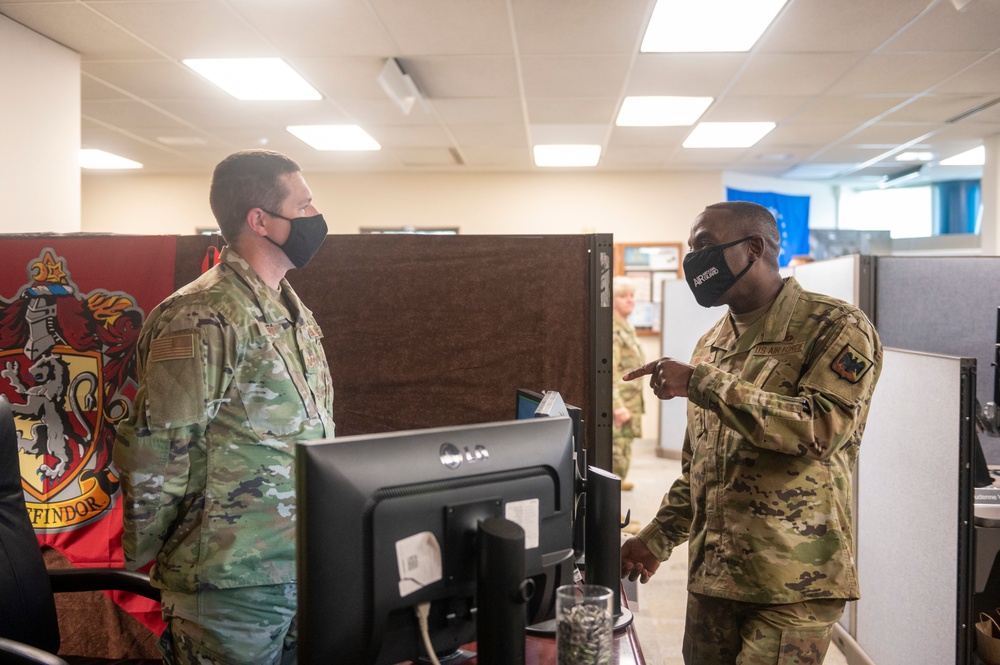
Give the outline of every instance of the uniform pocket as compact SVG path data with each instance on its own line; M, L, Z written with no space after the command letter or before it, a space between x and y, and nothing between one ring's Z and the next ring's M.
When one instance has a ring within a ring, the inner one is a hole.
M821 665L828 649L832 633L832 626L818 626L814 627L787 628L781 631L781 638L776 665Z
M285 437L299 432L307 416L305 407L282 357L274 347L269 346L248 351L241 365L235 382L245 409L250 427L260 438Z

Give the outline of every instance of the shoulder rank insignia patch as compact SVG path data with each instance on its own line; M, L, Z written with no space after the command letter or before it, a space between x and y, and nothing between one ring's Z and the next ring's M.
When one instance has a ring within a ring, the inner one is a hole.
M847 344L832 362L831 367L834 372L842 378L852 383L857 383L869 370L874 363L849 344Z

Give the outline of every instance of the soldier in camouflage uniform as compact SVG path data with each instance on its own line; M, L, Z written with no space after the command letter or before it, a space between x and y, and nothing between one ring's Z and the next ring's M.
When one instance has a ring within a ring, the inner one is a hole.
M168 625L159 643L167 663L264 664L295 661L296 601L294 442L333 437L331 380L317 323L283 277L290 268L304 266L326 236L326 223L311 204L312 195L294 161L270 151L245 151L228 157L215 169L209 201L227 243L218 265L165 300L148 316L137 346L139 388L130 420L121 428L113 453L123 486L124 520L123 547L128 567L136 569L152 561L151 580L162 592L163 616Z
M626 319L634 309L635 286L630 280L622 275L614 278L613 293L614 297L613 330L613 410L614 417L613 440L613 472L622 479L622 490L632 490L632 484L625 481L630 465L632 440L642 437L643 396L642 384L633 382L626 382L621 379L624 372L646 363L634 326Z
M690 364L665 357L625 375L629 380L646 375L659 399L688 398L688 424L683 448L682 474L665 496L655 519L622 546L622 574L645 581L682 541L689 544L688 603L683 652L688 665L821 663L846 601L860 597L851 526L851 478L882 359L882 347L873 326L859 309L836 299L804 291L793 277L783 281L778 270L779 235L774 219L765 208L745 201L711 205L694 221L684 273L700 305L729 305L729 312L698 342Z

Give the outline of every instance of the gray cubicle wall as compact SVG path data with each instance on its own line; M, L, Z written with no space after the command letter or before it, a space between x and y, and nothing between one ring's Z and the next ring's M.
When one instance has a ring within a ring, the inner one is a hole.
M885 346L940 354L975 358L979 369L977 376L977 394L981 403L992 400L994 349L996 341L997 309L1000 304L1000 257L876 257L876 326Z
M856 491L861 504L857 516L857 558L861 587L853 629L854 642L846 645L837 639L850 664L872 663L876 665L969 664L971 647L969 638L971 499L969 459L971 452L971 387L975 360L886 349L882 372L872 402L857 469Z
M665 281L663 287L662 312L661 355L689 361L698 340L728 311L724 307L706 308L697 304L686 281ZM673 399L660 402L660 426L657 452L659 456L675 459L680 459L686 425L686 400Z

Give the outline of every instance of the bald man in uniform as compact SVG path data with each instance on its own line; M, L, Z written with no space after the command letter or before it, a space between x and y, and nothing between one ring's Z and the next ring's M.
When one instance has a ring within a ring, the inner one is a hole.
M684 266L685 278L701 306L728 306L728 312L697 343L690 363L664 357L625 374L625 381L647 376L658 399L687 398L687 426L682 455L682 473L665 496L656 517L622 547L622 575L645 582L679 543L689 543L688 601L683 650L686 665L782 665L823 663L834 625L842 615L846 602L860 597L851 523L851 479L883 353L877 332L860 309L834 298L804 291L794 278L783 279L779 272L780 237L775 219L766 208L745 201L711 204L693 221Z

